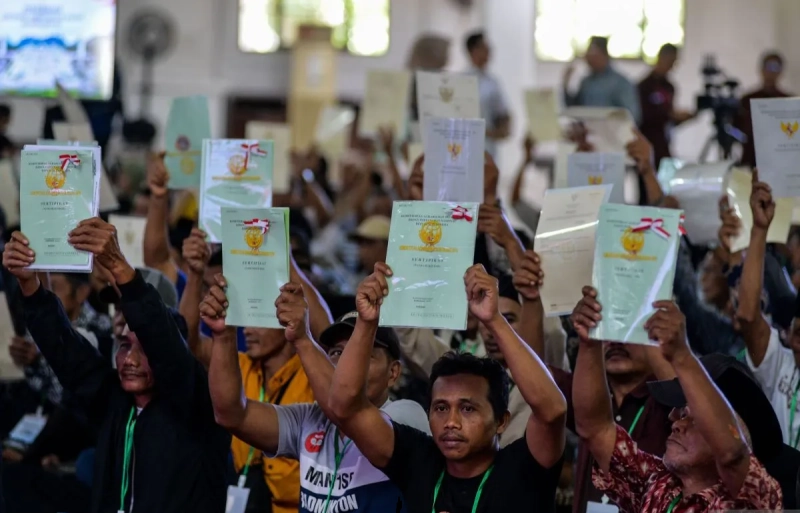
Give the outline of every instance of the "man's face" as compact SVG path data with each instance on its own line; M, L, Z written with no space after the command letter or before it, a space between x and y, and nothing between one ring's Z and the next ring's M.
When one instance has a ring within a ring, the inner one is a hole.
M498 307L501 314L509 323L516 332L518 327L521 309L521 304L509 298L503 297L498 298ZM499 346L488 329L482 323L479 328L482 339L488 356L502 363L506 363Z
M703 299L708 304L713 305L722 310L727 302L729 294L729 289L727 279L722 271L722 265L710 252L703 261L700 272L700 283Z
M590 69L594 72L602 71L608 65L608 56L594 45L590 45L587 50L585 56L585 60Z
M677 60L677 53L667 51L663 53L658 56L658 66L664 73L668 73L675 67Z
M72 317L77 314L90 293L90 288L89 284L76 286L64 274L51 274L50 280L52 291L60 300L68 316Z
M672 422L672 432L666 442L666 450L663 461L667 469L674 473L685 474L689 471L710 467L713 472L715 462L714 455L710 447L700 432L688 407L673 409L669 417Z
M462 460L470 455L484 451L494 443L496 435L504 432L506 425L506 418L499 421L495 418L489 398L489 382L481 376L467 374L438 377L432 387L432 397L429 418L432 435L439 449L448 460Z
M783 68L781 62L776 59L769 59L764 64L761 71L762 77L762 81L767 85L775 85L779 81Z
M612 376L645 375L649 373L649 368L646 357L646 347L641 345L633 344L626 344L611 342L604 342L604 349L606 369L607 374Z
M360 262L363 269L371 271L376 263L385 261L388 245L388 241L365 239L361 239L358 244Z
M391 358L387 350L380 346L375 345L372 350L367 376L367 395L371 403L378 407L383 406L381 402L386 397L386 393L396 382L400 374L401 368L400 362ZM328 355L334 366L336 366L343 351L348 342L348 339L342 339L328 350Z
M490 57L490 46L483 40L474 47L470 53L470 57L474 65L478 67L482 67L486 65Z
M7 130L10 123L10 116L0 115L0 133L5 133Z
M284 336L284 331L280 329L264 328L245 328L244 333L246 345L246 354L251 358L255 360L269 359L279 353L286 346L287 342Z
M132 394L144 394L152 391L154 384L154 377L147 358L137 337L127 326L123 325L121 332L117 339L118 347L115 357L115 361L118 373L123 390ZM115 318L115 331L118 331L119 320Z

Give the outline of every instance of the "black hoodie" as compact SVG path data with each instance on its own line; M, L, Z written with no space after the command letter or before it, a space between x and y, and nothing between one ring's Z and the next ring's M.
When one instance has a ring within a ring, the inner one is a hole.
M133 459L129 491L124 500L124 511L137 513L220 512L226 508L226 466L231 442L230 435L215 423L205 370L189 352L170 310L163 304L157 291L137 273L134 280L119 287L122 296L120 307L130 329L136 334L147 357L154 376L155 388L153 398L138 415L134 430ZM24 299L25 320L34 340L61 383L84 408L98 430L91 513L113 513L119 511L126 424L134 406L133 397L122 390L116 370L72 327L56 295L41 287L32 295Z

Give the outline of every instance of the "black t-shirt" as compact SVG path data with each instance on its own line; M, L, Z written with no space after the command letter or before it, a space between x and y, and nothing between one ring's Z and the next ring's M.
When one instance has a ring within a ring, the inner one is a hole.
M555 495L563 460L546 470L531 456L524 437L499 451L496 456L492 472L485 483L477 511L481 513L502 513L524 511L543 513L555 511ZM435 486L445 467L445 460L430 436L410 427L393 423L395 438L393 455L387 467L382 470L403 492L408 513L431 513ZM459 479L445 474L437 499L435 512L471 513L474 500L483 475L467 479Z

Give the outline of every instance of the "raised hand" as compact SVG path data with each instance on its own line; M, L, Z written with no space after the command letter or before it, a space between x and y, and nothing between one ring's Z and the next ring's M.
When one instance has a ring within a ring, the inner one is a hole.
M672 300L655 301L652 306L658 310L647 320L644 326L650 339L658 342L663 356L670 363L691 354L686 338L685 317Z
M104 221L98 217L80 221L77 227L68 233L68 241L75 249L92 253L100 264L109 269L116 278L121 271L130 271L129 275L133 273L133 269L127 262L119 247L116 227Z
M484 324L492 320L495 316L499 314L498 303L499 292L498 291L498 280L487 273L482 264L477 264L470 267L465 274L464 279L469 308L469 312Z
M147 169L147 181L148 187L152 195L156 197L165 197L168 193L168 188L169 174L164 163L165 152L161 152L157 154L151 154L148 160Z
M501 208L495 205L485 204L481 204L478 217L477 232L488 235L499 245L505 248L508 243L516 240L516 236L510 222L503 212Z
M225 318L229 304L225 290L227 286L227 282L221 274L217 274L214 278L214 283L201 303L199 308L201 319L214 334L222 334L226 328Z
M191 272L197 275L203 275L211 255L211 251L206 239L206 233L198 228L193 228L189 236L183 242L182 254L184 259L187 263Z
M381 126L378 130L378 136L380 143L381 149L384 153L388 155L392 155L393 148L394 144L394 130L391 126L385 127Z
M729 200L727 195L723 195L719 202L719 213L722 224L718 232L718 238L721 245L725 250L730 251L730 246L733 239L738 235L741 228L741 221L734 208L730 207Z
M768 184L759 181L758 169L754 169L752 173L752 190L750 198L750 202L753 218L753 224L755 228L767 230L774 217L776 206L771 194L771 188Z
M369 322L375 322L379 319L380 313L380 307L384 299L389 293L387 278L393 275L390 267L381 261L375 264L373 273L363 280L360 284L356 292L356 308L360 319Z
M583 297L577 304L571 315L571 320L574 328L579 337L583 341L590 341L589 330L596 327L598 322L602 319L601 311L602 307L597 300L597 292L593 287L585 286L582 290Z
M24 367L33 365L39 357L38 347L32 342L22 337L13 337L9 346L9 353L14 364L19 367Z
M11 236L11 240L6 244L3 253L3 264L9 271L14 276L19 280L21 287L25 284L31 284L37 280L35 272L24 269L35 263L35 253L29 246L29 241L20 231L14 231Z
M543 284L544 274L541 269L539 256L532 250L526 250L520 264L520 266L514 274L513 279L514 286L519 293L525 300L532 301L540 299L540 288Z
M285 337L288 342L293 343L302 339L310 339L308 316L308 306L304 294L303 286L299 283L290 282L281 287L279 296L275 303L278 321L285 329Z
M625 146L628 156L634 160L639 174L644 174L654 171L653 148L651 144L646 138L638 129L634 128L633 131L635 138Z
M420 155L414 163L412 163L412 170L408 180L408 200L421 201L423 198L424 174L423 173L424 155Z
M524 138L523 147L525 162L526 164L530 164L534 162L534 151L536 143L532 136L528 135Z

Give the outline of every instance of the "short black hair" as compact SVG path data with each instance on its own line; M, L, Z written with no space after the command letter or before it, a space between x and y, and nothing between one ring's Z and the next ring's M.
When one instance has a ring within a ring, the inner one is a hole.
M481 31L471 32L466 38L465 41L465 46L468 53L472 53L472 51L480 45L484 40L484 33Z
M513 279L508 274L502 274L498 279L498 287L499 297L504 297L513 301L520 303L520 296L513 283Z
M672 55L676 55L679 53L679 49L676 45L669 43L665 43L667 44L662 45L658 53L659 57L670 54Z
M589 43L589 47L594 47L596 48L606 55L608 55L608 41L609 41L607 37L597 36L591 36Z
M452 376L460 374L476 375L486 379L489 386L489 399L496 420L502 419L508 409L510 384L508 375L502 365L497 361L487 357L477 357L470 353L455 351L448 351L434 363L430 376L430 388L431 396L434 383L440 377Z
M769 51L762 55L761 64L763 68L768 62L773 61L777 61L779 65L783 66L784 62L783 56L779 52L775 51Z
M71 273L67 272L55 273L52 274L59 274L65 277L72 286L76 288L82 285L90 285L90 273Z
M9 105L7 104L0 104L0 118L10 118L11 114L11 109Z

